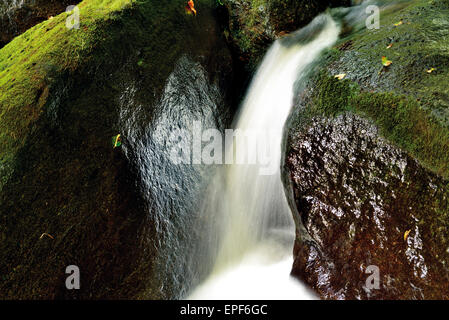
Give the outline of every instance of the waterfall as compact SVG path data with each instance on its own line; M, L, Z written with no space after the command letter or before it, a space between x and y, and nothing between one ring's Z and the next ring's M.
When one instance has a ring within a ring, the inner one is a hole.
M14 15L15 11L22 8L25 4L25 0L1 0L0 7L0 29L7 29L12 27L14 30L17 26L17 24L14 20Z
M16 9L21 8L24 4L24 0L3 0L1 1L4 3L0 4L0 16L8 13Z
M207 238L198 247L209 252L192 256L197 264L210 265L210 274L190 295L189 299L302 299L313 298L312 294L301 284L289 276L292 264L292 249L295 236L295 225L283 189L280 174L283 128L293 103L294 88L295 82L305 81L307 69L319 56L322 51L334 44L338 37L340 29L329 15L323 15L316 18L309 26L286 38L276 41L266 55L254 78L235 122L235 128L244 132L258 132L257 148L248 148L247 159L255 159L259 150L268 150L275 170L269 174L261 174L266 167L261 164L236 164L224 166L218 170L206 195L198 227L206 229ZM233 153L235 145L228 145L225 151Z

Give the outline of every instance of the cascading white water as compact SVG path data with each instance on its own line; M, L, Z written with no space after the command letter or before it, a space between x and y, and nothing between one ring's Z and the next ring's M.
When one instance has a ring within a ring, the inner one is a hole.
M275 42L262 63L249 89L236 123L236 128L248 132L268 133L259 137L257 149L251 147L247 158L258 156L250 153L265 148L275 148L269 152L276 167L273 175L260 175L262 165L229 165L217 174L205 202L202 221L213 220L214 230L209 230L210 238L216 259L209 278L191 294L190 299L305 299L314 297L304 286L289 276L292 263L292 249L295 233L293 219L284 193L280 175L281 147L283 127L292 106L295 81L301 81L307 67L319 56L322 51L333 44L338 38L339 28L330 16L324 15L317 18L323 26L310 42L285 46L279 41Z
M24 0L2 0L3 2L4 3L0 4L0 15L2 15L11 11L15 9L20 8L24 5Z

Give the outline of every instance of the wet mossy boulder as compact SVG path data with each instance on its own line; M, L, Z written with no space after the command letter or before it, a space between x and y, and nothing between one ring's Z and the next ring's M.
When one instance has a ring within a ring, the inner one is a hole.
M449 20L449 5L444 2L415 0L384 4L381 11L380 29L366 29L364 18L357 24L343 20L342 38L334 47L323 54L320 61L310 71L308 84L298 89L293 110L287 128L284 181L297 226L297 236L292 274L304 280L324 299L447 299L449 295L449 275L447 267L449 260L449 157L448 96L449 92L448 55L448 28L442 28ZM379 270L379 286L373 286L373 270ZM388 67L382 64L382 56L393 62ZM342 18L341 11L335 16Z
M352 1L344 0L332 0L326 1L304 0L224 0L223 3L227 10L226 28L225 33L240 59L247 65L249 70L254 70L269 46L275 39L290 32L294 31L308 24L316 16L328 7L345 6L349 6Z
M215 18L212 4L207 1L195 1L201 15L195 16L185 14L184 1L164 2L121 0L86 0L80 3L80 29L67 29L65 22L71 13L62 13L33 27L14 39L0 50L0 232L0 299L97 298L111 299L124 298L172 298L178 295L169 279L155 276L162 273L156 268L160 236L168 236L156 229L155 216L164 214L176 216L178 212L159 212L159 207L152 205L162 193L159 189L153 194L142 186L142 175L132 155L144 150L133 150L133 137L127 135L128 124L138 132L145 132L155 118L164 114L164 105L159 102L169 80L181 61L188 59L214 94L223 98L214 113L228 114L227 96L231 86L232 60ZM78 265L81 275L81 290L67 290L65 269L70 265ZM160 187L159 180L164 178L163 166L152 173L151 181ZM190 94L199 81L195 73L184 86ZM114 148L113 137L122 134L122 146ZM126 98L132 87L134 94L132 104ZM208 101L208 93L201 90L201 99Z

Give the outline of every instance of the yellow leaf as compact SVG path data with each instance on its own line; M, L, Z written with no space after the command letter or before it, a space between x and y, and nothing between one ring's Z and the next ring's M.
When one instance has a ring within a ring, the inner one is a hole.
M346 74L345 73L341 74L335 75L335 79L336 78L339 80L343 80L346 76Z
M392 61L388 60L386 56L383 56L382 59L382 64L386 67L390 66L392 63Z
M119 133L117 136L113 137L113 144L114 148L120 147L121 145L121 136Z
M407 241L409 235L411 231L412 230L407 230L406 232L405 230L404 237L404 241Z
M401 21L393 25L396 27L397 27L403 24L403 23L402 19Z
M427 70L427 74L428 72L429 74L436 70L436 69L432 67L431 69Z

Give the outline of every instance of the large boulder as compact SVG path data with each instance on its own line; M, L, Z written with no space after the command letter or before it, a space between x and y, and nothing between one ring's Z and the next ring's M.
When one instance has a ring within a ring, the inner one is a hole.
M181 259L181 244L186 245L177 219L183 216L186 221L193 207L188 207L197 191L198 173L189 174L172 167L163 153L164 141L158 141L163 133L183 124L164 120L182 116L184 122L192 113L201 120L220 126L230 119L229 99L232 88L232 59L208 1L195 1L201 16L186 15L183 2L137 2L129 0L92 0L80 3L80 29L67 29L65 24L68 14L64 13L35 26L0 49L0 240L0 299L97 298L174 298L182 294L183 271L174 272L174 257ZM66 268L70 265L77 265L81 273L81 290L66 290ZM112 137L122 134L122 146L114 149Z
M380 136L375 124L349 113L331 119L315 117L296 136L286 163L291 176L297 209L308 236L301 234L295 246L295 261L292 273L310 284L323 299L449 299L449 274L447 267L449 260L449 182L426 170L404 152L393 146ZM372 282L368 279L373 272L369 266L375 266L379 271L379 288L369 287Z
M449 6L447 2L418 0L385 5L381 13L380 29L365 29L365 14L359 24L346 20L343 39L333 48L324 54L320 62L311 70L308 83L298 89L295 105L287 127L287 145L283 178L297 225L297 233L292 274L303 280L324 299L447 299L449 295L449 180L449 113L448 28ZM382 55L393 62L388 66L382 66ZM339 18L349 12L338 11ZM379 275L378 288L374 278Z

